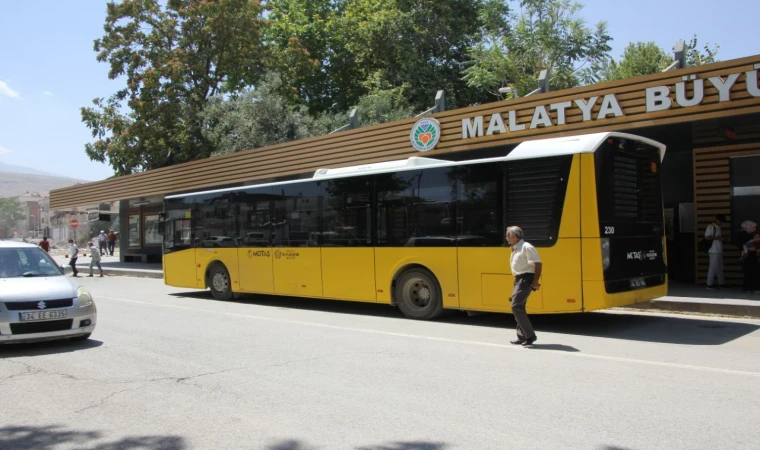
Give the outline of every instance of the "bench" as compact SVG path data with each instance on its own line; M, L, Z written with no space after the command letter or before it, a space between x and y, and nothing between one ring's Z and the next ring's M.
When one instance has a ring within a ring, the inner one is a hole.
M146 263L148 255L142 254L123 254L124 262L139 262Z

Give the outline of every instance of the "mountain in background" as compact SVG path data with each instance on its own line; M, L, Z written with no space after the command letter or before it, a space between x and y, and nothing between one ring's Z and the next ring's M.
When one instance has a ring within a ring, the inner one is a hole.
M44 172L36 169L20 166L12 165L0 162L0 198L13 197L23 195L27 193L38 193L44 196L48 195L50 190L61 188L83 183L88 183L88 181L64 177Z
M60 176L45 172L31 168L20 166L8 164L0 162L0 172L23 174L41 175L58 177Z

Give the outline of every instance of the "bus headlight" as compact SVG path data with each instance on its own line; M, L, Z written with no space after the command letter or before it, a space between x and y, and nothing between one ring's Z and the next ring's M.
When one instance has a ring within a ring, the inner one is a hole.
M601 241L602 259L603 269L606 270L610 267L610 242L609 238L602 238Z

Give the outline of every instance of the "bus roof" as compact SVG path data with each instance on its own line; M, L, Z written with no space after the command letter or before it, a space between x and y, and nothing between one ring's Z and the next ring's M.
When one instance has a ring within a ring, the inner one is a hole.
M191 195L199 195L238 191L251 188L286 185L310 181L336 179L362 175L371 175L427 168L457 166L467 164L473 164L539 158L595 152L607 138L616 137L643 142L659 149L660 159L664 158L666 149L665 145L650 139L626 133L612 132L599 133L525 141L519 144L505 156L481 159L460 161L452 161L423 157L411 157L406 159L331 169L318 169L311 178L279 182L256 184L231 188L219 189L166 196L166 199L179 198Z

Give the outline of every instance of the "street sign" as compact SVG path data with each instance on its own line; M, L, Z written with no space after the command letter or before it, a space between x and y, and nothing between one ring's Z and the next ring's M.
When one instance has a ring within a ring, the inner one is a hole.
M72 229L77 229L78 225L78 220L76 219L71 219L71 220L70 224Z

